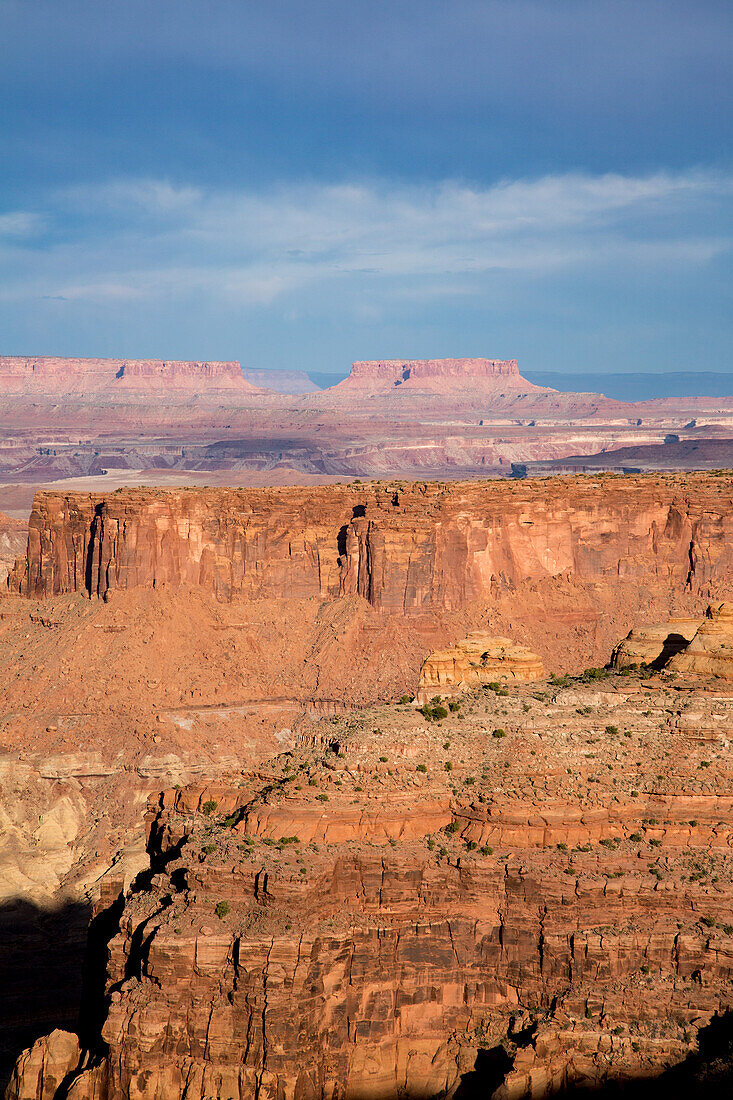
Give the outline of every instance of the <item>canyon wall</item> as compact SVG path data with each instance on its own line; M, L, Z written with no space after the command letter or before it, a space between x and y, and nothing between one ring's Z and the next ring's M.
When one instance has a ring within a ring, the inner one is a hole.
M30 520L27 556L17 562L8 582L11 591L35 598L80 591L107 598L115 588L199 586L225 599L238 592L249 596L330 598L359 593L377 609L404 612L452 610L526 580L560 576L603 581L636 578L660 589L721 595L733 576L733 494L729 477L691 475L686 477L578 478L516 483L380 484L265 490L123 490L109 495L45 492L37 494Z

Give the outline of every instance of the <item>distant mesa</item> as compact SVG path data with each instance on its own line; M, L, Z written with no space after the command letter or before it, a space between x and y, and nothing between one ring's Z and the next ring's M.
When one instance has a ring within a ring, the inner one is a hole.
M350 375L350 380L372 379L376 378L398 384L411 379L442 378L480 377L520 379L517 360L503 360L479 358L463 358L459 359L399 360L359 361L353 363Z
M174 395L178 392L218 391L222 390L253 394L264 392L245 379L238 361L181 361L177 360L84 358L0 356L0 389L8 394L43 393L103 393L113 391L160 391Z
M544 679L545 672L541 659L527 647L519 644L508 638L494 636L481 632L473 632L449 649L431 653L421 668L416 700L418 704L423 704L437 695L448 697L497 681L518 681L529 682Z
M644 665L656 669L718 677L733 681L733 602L722 602L708 606L704 619L676 618L664 623L634 628L614 649L611 660L612 668L623 669Z
M535 386L520 375L517 359L505 360L481 358L358 361L353 363L349 377L339 384L338 388L377 384L388 387L399 387L407 384L408 388L446 386L452 388L463 380L469 379L484 383L488 382L528 392L541 392L547 388Z

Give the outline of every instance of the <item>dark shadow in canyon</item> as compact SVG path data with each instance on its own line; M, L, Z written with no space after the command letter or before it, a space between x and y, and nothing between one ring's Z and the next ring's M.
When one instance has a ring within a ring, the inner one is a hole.
M87 953L87 936L91 915L90 905L75 902L59 907L46 909L24 899L18 899L0 905L0 1096L4 1089L18 1055L38 1038L56 1028L77 1031L82 1001L84 964Z

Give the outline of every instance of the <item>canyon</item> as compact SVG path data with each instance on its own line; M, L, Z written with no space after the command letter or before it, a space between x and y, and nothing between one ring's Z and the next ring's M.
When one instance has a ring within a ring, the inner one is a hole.
M25 555L14 565L0 603L0 915L5 941L0 1056L10 1097L278 1097L471 1095L542 1096L552 1089L714 1071L694 1061L730 1013L730 753L733 695L713 657L727 641L733 492L730 475L689 474L447 483L377 483L272 489L123 490L116 493L41 492L35 496ZM498 674L461 687L435 718L413 706L426 657L449 651L472 634L508 640L533 679ZM688 668L603 668L624 634L671 621L719 624Z
M0 510L10 508L2 490L20 484L42 486L64 478L95 478L95 488L105 489L115 476L135 476L145 484L208 484L225 474L226 484L261 485L302 481L303 476L325 482L337 478L411 477L444 478L512 476L512 467L602 453L605 464L613 463L613 451L626 448L626 458L638 449L663 447L670 434L681 440L676 468L708 468L730 439L733 426L733 397L683 397L629 404L596 394L559 392L523 379L516 360L473 358L433 360L384 360L355 362L347 379L321 391L299 372L272 372L272 389L265 371L243 370L238 362L179 361L0 356L0 409L4 430L0 443Z

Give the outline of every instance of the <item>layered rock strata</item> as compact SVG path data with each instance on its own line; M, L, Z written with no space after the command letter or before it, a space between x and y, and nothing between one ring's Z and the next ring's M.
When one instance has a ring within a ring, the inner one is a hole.
M96 394L102 397L136 390L163 395L173 400L177 393L214 393L222 391L256 394L263 391L246 380L237 361L194 361L79 358L0 356L0 383L5 394Z
M147 491L122 490L110 495L38 493L30 520L27 554L8 579L11 591L38 597L81 590L102 597L119 588L194 585L228 598L235 593L257 596L334 597L358 593L380 610L409 612L454 609L530 578L573 576L588 580L636 579L670 590L717 593L733 576L733 496L729 479L692 475L683 478L579 479L521 483L379 484L324 489Z
M665 683L610 674L599 684L574 683L543 695L516 683L504 697L482 690L438 727L408 707L385 708L311 725L297 749L282 755L265 771L162 794L148 810L152 875L128 899L109 949L106 997L98 1045L81 1053L71 1037L42 1040L19 1060L8 1100L67 1095L75 1100L218 1098L410 1097L476 1095L537 1100L564 1087L653 1078L694 1051L697 1033L730 1011L733 973L733 819L727 739L733 730L733 699L686 688L670 699ZM695 723L716 729L704 746L689 735ZM504 737L489 736L500 721Z
M527 647L520 645L508 638L496 637L480 632L473 632L449 649L432 652L426 659L421 669L416 697L417 704L424 704L437 694L447 697L471 690L494 681L514 680L525 681L535 681L545 678L545 672L540 658Z
M700 675L717 677L728 680L733 680L733 603L726 602L715 605L711 605L689 645L669 660L669 670L685 674L694 673Z
M671 657L685 649L689 644L700 626L701 618L676 617L664 623L635 626L624 639L615 646L611 656L611 666L620 669L645 665L659 669L665 667Z
M620 669L642 665L658 669L667 668L671 671L717 677L724 679L733 679L733 603L725 602L709 606L703 619L678 618L654 626L634 628L624 640L615 647L611 660L611 666Z

